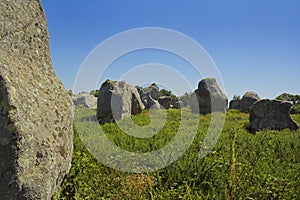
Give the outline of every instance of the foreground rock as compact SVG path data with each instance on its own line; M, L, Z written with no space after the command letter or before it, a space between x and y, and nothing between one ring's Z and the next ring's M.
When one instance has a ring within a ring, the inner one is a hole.
M116 81L106 80L101 86L99 90L97 105L97 115L98 121L102 124L122 119L125 117L129 117L132 114L137 114L141 112L145 108L140 98L140 96L136 88L132 85L128 84L124 81Z
M196 102L195 99L191 104L191 106L192 112L197 113L205 114L213 112L225 112L226 110L228 101L226 95L222 92L217 83L215 78L207 78L202 80L201 80L198 85L198 89L195 90L194 94L195 94L197 98Z
M54 192L58 190L64 177L68 172L71 166L71 159L73 147L73 138L72 125L73 107L71 98L60 81L55 75L52 67L49 49L49 36L44 13L40 2L36 0L30 1L16 1L0 0L0 7L0 123L0 199L10 200L15 199L51 199Z
M251 107L255 102L260 100L260 98L257 93L253 92L246 92L243 96L241 100L233 100L230 102L229 109L235 109L239 110L243 112L249 112L249 111Z
M87 93L82 93L78 95L72 95L72 98L74 105L82 106L88 108L92 109L96 109L97 107L97 98L94 96Z
M291 106L291 104L287 102L279 101L275 100L271 100L265 99L267 100L256 101L258 102L254 103L250 110L250 129L255 132L256 131L264 129L277 130L281 130L287 128L294 130L298 129L298 127L296 123L292 120L289 113Z

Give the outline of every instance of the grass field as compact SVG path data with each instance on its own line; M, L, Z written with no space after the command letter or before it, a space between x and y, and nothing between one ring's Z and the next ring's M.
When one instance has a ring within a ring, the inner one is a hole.
M59 195L53 197L53 199L300 199L300 130L296 131L283 130L279 131L261 131L254 134L247 132L248 121L249 115L234 110L227 112L225 125L219 138L211 153L201 159L198 154L210 122L210 115L199 115L199 125L196 137L185 153L175 162L165 168L153 172L143 173L133 173L121 172L106 166L93 157L85 147L80 138L78 132L84 132L88 133L85 137L90 139L97 138L97 130L100 126L94 120L95 111L83 108L76 108L74 129L75 133L73 158L71 171L65 180ZM171 109L167 111L166 121L161 130L153 137L144 139L136 138L123 132L116 123L111 123L101 126L104 133L115 145L132 152L146 152L159 149L170 142L177 133L181 118L180 110ZM151 122L148 111L145 111L139 115L130 117L135 123L144 126ZM296 122L300 126L300 115L291 115ZM99 143L97 151L104 151ZM161 110L154 114L159 118ZM189 133L189 127L186 127L187 133ZM157 131L160 125L158 120Z

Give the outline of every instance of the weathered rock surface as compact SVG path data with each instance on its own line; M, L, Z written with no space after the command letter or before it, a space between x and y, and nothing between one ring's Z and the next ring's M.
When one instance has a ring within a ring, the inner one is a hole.
M240 110L241 108L240 103L241 105L241 100L237 99L234 99L230 101L229 105L229 109L233 109Z
M88 108L92 109L96 109L97 107L97 98L94 96L87 93L82 93L78 95L73 95L72 98L74 105L82 106Z
M205 114L213 112L225 112L227 107L228 101L226 95L222 92L217 83L215 78L205 78L199 82L198 87L194 92L198 100L196 102L192 102L191 105L192 112L197 113Z
M246 92L243 96L241 100L234 100L230 101L229 109L235 109L239 110L243 112L249 112L249 111L251 107L255 102L260 100L260 98L257 93L253 92Z
M161 107L158 101L159 97L159 90L158 86L154 83L149 86L144 88L137 87L141 98L143 103L145 107L145 109L160 109Z
M243 96L240 103L240 110L243 112L249 112L251 107L255 102L260 100L260 98L257 93L253 92L246 92Z
M143 94L145 95L150 94L150 95L154 100L158 100L159 98L159 90L158 86L154 83L149 86L144 88L143 89Z
M287 102L272 100L265 99L265 100L258 101L254 103L250 110L250 129L255 132L256 131L264 129L277 130L281 130L287 128L294 130L298 129L298 127L296 123L292 120L289 113L291 106L291 104Z
M164 109L169 109L171 104L172 98L169 96L163 96L159 97L158 101L161 106L163 106Z
M73 107L71 98L60 81L56 76L52 68L49 47L49 36L45 16L39 0L17 0L0 0L0 7L0 128L0 199L50 199L55 191L59 188L64 177L71 167L71 159L73 148L73 133L72 129Z
M140 98L140 96L136 88L132 85L128 84L124 81L118 81L106 80L101 86L99 90L97 105L97 115L98 121L102 124L122 119L125 117L129 117L132 114L137 114L141 112L145 108Z

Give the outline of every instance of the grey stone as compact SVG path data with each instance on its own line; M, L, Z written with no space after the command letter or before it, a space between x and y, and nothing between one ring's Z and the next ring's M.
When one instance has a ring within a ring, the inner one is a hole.
M78 95L73 95L72 98L74 105L82 106L88 108L92 109L96 109L97 107L97 98L94 96L87 93L82 93Z
M149 110L149 109L153 110L160 109L161 107L158 101L158 100L153 99L151 95L151 93L145 93L147 94L143 94L143 96L142 101L145 106L145 109Z
M173 108L178 109L180 109L184 107L184 105L183 101L176 101L172 104L173 106Z
M233 99L235 100L231 100L229 104L229 109L233 109L240 110L241 109L240 104L241 104L241 100L237 99Z
M198 100L192 102L191 105L192 112L197 113L205 114L213 112L226 112L228 101L226 95L222 92L217 83L215 78L205 78L199 82L198 87L194 92L197 98L196 99Z
M154 83L153 82L150 86L143 88L143 93L144 95L149 94L150 94L150 95L154 100L158 100L159 98L159 90L158 86Z
M247 92L243 95L242 99L238 100L234 100L230 101L229 108L230 109L236 109L241 111L242 112L249 112L249 111L251 107L255 102L260 100L260 98L257 93L253 92Z
M253 92L246 92L243 96L240 102L240 110L243 112L249 112L249 111L251 107L255 102L260 100L260 98L257 93Z
M149 86L144 88L142 88L138 87L138 90L143 103L145 107L145 109L160 109L161 107L158 101L159 97L159 90L158 86L154 83Z
M0 0L0 7L0 128L0 198L8 200L13 199L51 199L53 193L59 189L63 179L70 170L73 147L73 131L72 127L73 107L71 98L61 82L56 76L53 70L51 60L49 48L49 36L44 12L39 0Z
M159 97L158 101L161 106L165 109L169 109L171 104L172 98L169 96L162 96L160 97Z
M106 80L101 86L99 90L97 105L97 115L98 121L102 124L122 119L128 117L132 114L137 114L141 112L145 108L140 98L140 96L136 88L132 85L128 84L124 81L118 81Z
M277 130L281 130L287 128L294 130L298 129L298 127L296 123L292 120L289 113L291 106L291 104L287 102L275 100L271 100L265 99L266 100L261 100L254 103L250 110L250 129L255 132L256 131L264 129Z

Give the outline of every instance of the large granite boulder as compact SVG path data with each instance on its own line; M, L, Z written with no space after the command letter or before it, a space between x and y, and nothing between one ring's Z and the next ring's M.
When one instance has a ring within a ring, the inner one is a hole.
M76 105L92 109L96 109L97 107L97 99L94 95L90 95L90 94L83 92L85 93L81 93L78 95L72 95L72 99L75 106Z
M250 129L255 132L256 131L264 129L277 130L281 130L287 128L294 130L298 129L298 127L296 123L291 119L289 111L290 111L291 105L289 102L280 101L276 100L270 100L266 99L264 100L258 101L254 103L250 110Z
M158 101L161 106L165 109L169 109L172 101L172 98L169 96L162 96L160 97L159 97Z
M51 199L53 193L59 189L65 175L70 171L73 146L73 131L72 127L73 107L71 98L61 82L56 76L52 67L49 48L49 36L44 12L40 2L36 0L0 0L0 7L0 128L0 199L10 200L15 199Z
M132 114L138 114L145 108L140 98L140 96L136 88L132 85L128 84L124 81L118 81L106 80L101 86L99 90L98 96L97 107L97 115L98 121L102 124L122 119L128 117Z
M242 112L249 112L249 111L251 107L255 102L260 100L260 98L257 93L253 92L246 92L240 100L239 99L230 101L229 108L230 109L236 109L241 111Z
M194 93L197 98L197 101L192 102L191 105L192 112L197 113L205 114L213 112L226 112L228 101L226 95L222 92L217 83L215 78L206 78L202 80L201 80L198 85L198 89L195 90Z

